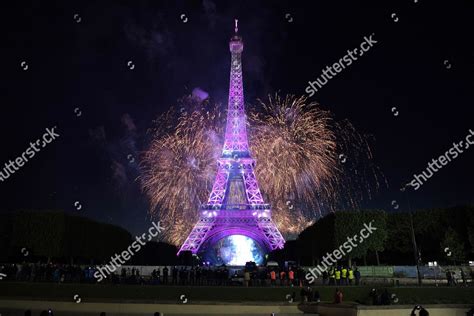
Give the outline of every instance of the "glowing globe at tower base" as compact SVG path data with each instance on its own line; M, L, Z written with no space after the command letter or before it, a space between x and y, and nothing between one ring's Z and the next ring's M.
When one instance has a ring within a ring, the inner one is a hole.
M257 243L253 239L243 235L230 235L219 240L213 245L209 245L201 255L204 262L209 262L214 265L221 265L223 264L231 266L244 266L246 262L253 261L258 265L263 263L263 259L264 253Z

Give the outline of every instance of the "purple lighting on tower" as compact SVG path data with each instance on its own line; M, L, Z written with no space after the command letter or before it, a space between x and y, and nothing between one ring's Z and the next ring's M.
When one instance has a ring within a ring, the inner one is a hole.
M247 122L244 105L243 83L241 55L244 47L242 39L238 34L238 20L235 20L235 35L230 39L231 65L227 120L222 155L217 161L218 168L216 178L207 204L202 205L199 220L182 246L178 253L187 250L197 253L203 245L209 246L228 236L238 235L250 238L263 250L268 252L277 249L283 248L285 241L272 220L270 205L265 204L254 173L255 161L251 156L249 149L246 126ZM243 240L241 236L231 240Z
M236 34L231 39L229 45L231 53L231 62L230 83L228 105L227 121L223 154L225 156L234 152L237 153L248 153L248 146L246 126L246 118L244 104L243 85L241 55L243 48L243 43L241 37ZM238 30L237 25L235 30Z

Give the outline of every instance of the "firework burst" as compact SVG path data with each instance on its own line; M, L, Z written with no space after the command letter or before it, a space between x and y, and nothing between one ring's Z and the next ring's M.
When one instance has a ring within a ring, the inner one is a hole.
M339 208L355 208L365 197L370 197L372 190L378 188L380 175L375 169L366 136L361 135L347 122L335 122L329 112L323 110L315 103L308 103L305 97L287 96L283 98L276 95L250 108L249 122L250 150L257 162L255 172L265 199L272 204L273 218L281 232L288 237L293 237L322 216ZM160 220L174 227L165 235L168 241L177 245L181 244L197 221L199 205L207 200L217 171L216 160L221 154L226 117L220 113L219 106L202 103L190 97L179 100L177 112L174 107L158 119L151 144L145 153L142 165L141 183L150 200L152 215L160 215Z
M321 217L338 209L358 207L360 202L371 195L372 189L379 189L379 181L383 176L373 163L367 136L360 135L348 121L335 122L330 112L321 109L317 103L313 102L308 103L306 97L287 96L283 98L276 95L264 101L260 100L260 110L253 109L250 116L250 141L252 153L257 160L256 173L262 190L273 207L273 217L279 228L288 236L292 237Z
M296 98L292 96L281 98L277 95L268 98L268 102L260 101L261 111L252 111L250 117L250 141L252 153L257 160L256 173L262 189L268 200L272 201L274 218L278 227L282 227L284 232L295 232L310 221L302 221L302 215L306 213L304 217L312 219L322 216L318 207L319 195L332 190L330 186L335 175L336 161L334 154L336 150L336 137L330 126L331 120L328 112L321 110L313 103L307 104L305 97ZM305 205L310 214L302 210L300 205Z
M179 244L184 240L186 232L190 230L197 220L198 208L200 204L206 201L215 176L216 159L220 153L220 146L219 137L224 120L216 106L212 107L206 103L202 104L190 96L179 100L177 109L173 108L156 120L151 144L143 156L141 181L143 189L149 197L152 215L160 214L160 220L174 229L167 231L166 239L173 244Z

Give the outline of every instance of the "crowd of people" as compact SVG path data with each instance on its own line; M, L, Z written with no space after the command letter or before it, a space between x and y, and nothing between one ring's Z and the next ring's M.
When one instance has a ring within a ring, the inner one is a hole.
M214 267L207 266L203 267L167 266L154 268L152 272L142 276L140 269L133 267L123 267L110 275L101 282L117 284L141 284L164 285L203 285L207 286L218 285L224 286L231 285L260 286L295 286L306 284L305 275L306 271L298 267L292 267L281 269L277 267L259 267L239 269L229 269L226 265ZM22 264L11 264L0 266L0 273L7 274L6 279L18 281L70 283L96 283L94 275L98 270L93 266L86 266L46 263L24 263Z
M328 271L324 271L322 275L323 285L351 285L356 284L354 285L359 285L361 276L360 271L356 268L352 269L352 267L346 266L340 266L336 267L330 267Z
M462 285L467 286L467 276L463 269L460 269L459 274L458 274L453 270L447 269L445 273L446 273L446 278L448 287L449 286L455 286L461 283L460 282L461 280L462 284ZM474 280L474 270L471 270L470 273L471 280Z
M154 284L161 284L168 285L166 284L179 285L230 285L229 280L229 270L224 265L215 269L212 269L208 267L203 268L199 267L179 267L174 266L169 269L166 267L154 269L151 274L151 282Z
M121 284L179 285L219 285L223 286L230 285L262 286L269 285L296 285L304 281L304 270L300 268L288 269L269 268L261 267L249 270L242 270L230 269L224 265L216 267L187 267L183 266L157 267L150 273L142 275L139 268L133 267L123 267L110 275L102 282L106 283ZM24 263L20 264L8 264L0 266L0 273L7 275L3 279L15 281L42 282L73 283L93 283L97 281L94 276L98 270L93 266L86 266L46 263Z
M241 269L230 268L224 265L213 267L165 266L149 269L142 275L138 267L123 267L103 280L104 283L123 284L179 285L199 285L209 286L218 285L222 286L233 285L256 286L302 286L309 285L305 277L307 273L303 268L294 266L283 268L277 266L269 267L248 267ZM47 263L23 263L21 264L10 264L0 265L0 272L6 275L3 279L18 281L41 282L74 283L96 283L97 279L93 276L98 272L95 266L85 266ZM339 266L330 268L323 272L318 285L338 286L355 285L360 285L361 274L358 269L347 266ZM457 273L449 268L446 272L447 286L468 285L468 276L474 280L474 271L467 275L462 269Z
M321 301L321 297L319 291L309 286L305 287L302 287L302 288L300 292L301 302L304 303L320 303ZM334 293L333 302L333 303L337 304L341 304L343 301L343 293L341 289L337 288L336 288ZM294 299L295 295L294 291L291 297Z
M169 270L168 267L154 269L151 274L151 282L154 284L193 285L234 285L257 286L277 285L284 286L290 286L297 285L304 282L305 271L300 268L286 268L284 269L265 267L244 268L243 270L230 269L224 265L216 267L171 267Z
M90 267L82 268L77 265L72 265L37 263L23 263L21 264L8 264L0 266L0 273L6 274L6 279L9 280L21 281L40 282L60 282L83 283L87 282L92 284L95 280L93 274L96 270Z

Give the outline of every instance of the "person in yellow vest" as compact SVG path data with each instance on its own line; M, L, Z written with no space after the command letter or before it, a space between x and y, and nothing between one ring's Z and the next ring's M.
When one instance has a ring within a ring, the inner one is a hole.
M336 269L335 274L335 278L337 286L338 285L340 285L341 276L341 272L340 269Z
M351 267L350 269L349 267L348 274L349 285L353 285L352 284L354 277L354 273Z
M335 272L334 267L331 267L329 273L329 285L335 285Z
M347 285L347 268L345 267L344 266L341 270L341 285Z

